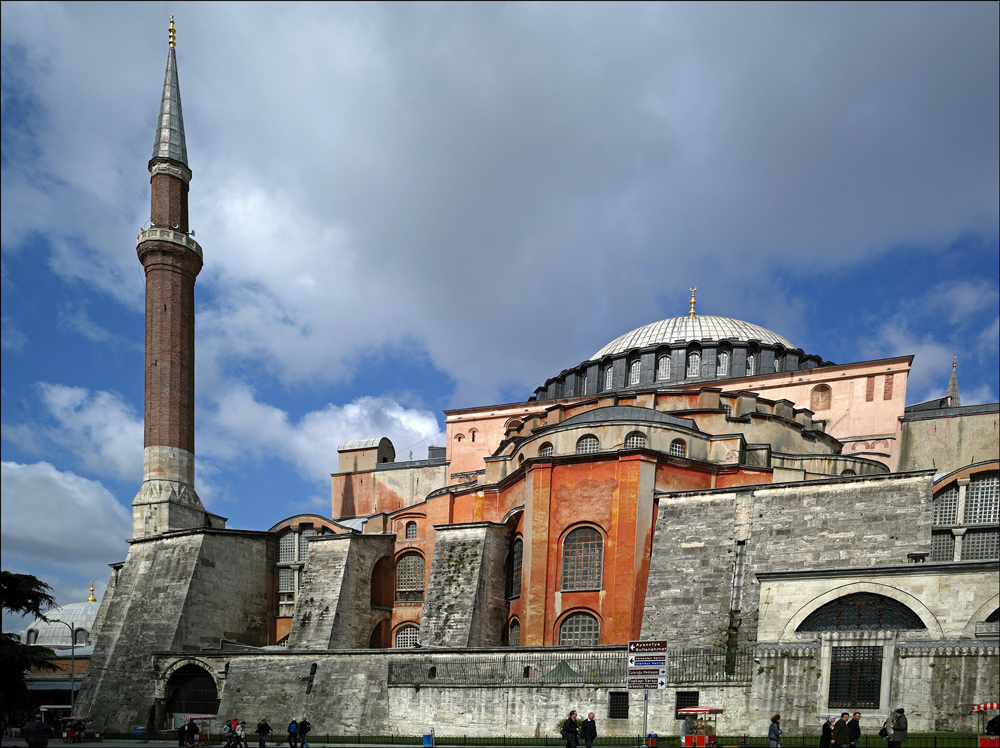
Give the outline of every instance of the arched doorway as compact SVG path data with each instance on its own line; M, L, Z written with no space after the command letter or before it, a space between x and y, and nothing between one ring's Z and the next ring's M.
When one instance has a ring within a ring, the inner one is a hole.
M202 666L189 664L180 668L171 675L167 685L166 711L169 726L178 727L183 716L193 715L217 714L220 702L218 691L214 679Z

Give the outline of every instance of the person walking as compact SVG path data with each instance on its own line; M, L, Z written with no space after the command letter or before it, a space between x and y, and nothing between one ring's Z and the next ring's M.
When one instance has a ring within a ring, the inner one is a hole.
M232 744L235 736L235 732L231 723L231 721L227 720L223 723L221 734L225 741L226 748L232 748Z
M579 727L577 720L577 712L574 710L570 712L569 716L564 722L562 726L562 736L566 741L566 748L578 748Z
M23 734L29 748L47 748L48 742L54 735L53 727L44 721L40 712L34 715L34 720L27 723L24 728Z
M266 748L266 738L273 730L267 722L266 718L262 718L255 729L259 737L259 748Z
M311 731L312 725L305 717L299 724L299 729L301 748L309 748L309 745L307 741L307 734Z
M178 748L185 748L186 742L186 736L187 734L186 725L182 723L177 729L176 732L178 739Z
M781 715L776 713L772 717L768 732L768 742L769 748L780 748L780 737L782 733L780 726Z
M597 731L596 727L595 716L592 711L582 723L580 734L584 741L586 748L592 748L597 737Z
M186 746L193 746L197 741L200 730L194 719L189 719L186 728Z
M850 730L848 726L849 717L849 713L843 712L840 717L835 723L832 732L832 742L835 748L847 748L850 741Z
M850 738L850 748L859 748L861 735L860 720L862 715L858 712L854 712L852 720L848 723Z
M287 729L288 738L287 736L289 748L298 748L298 744L299 726L297 720L293 718Z
M831 748L832 744L832 737L833 725L836 720L836 716L830 716L824 723L820 740L819 748Z
M246 737L246 725L245 721L240 721L236 728L236 741L238 748L248 748L248 745Z
M905 741L908 729L908 722L906 717L904 708L899 708L894 711L889 731L889 735L888 739L890 748L900 748Z

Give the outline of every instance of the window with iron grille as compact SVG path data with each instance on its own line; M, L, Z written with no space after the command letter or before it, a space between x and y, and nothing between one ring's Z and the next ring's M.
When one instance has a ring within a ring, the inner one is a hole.
M894 376L890 373L885 376L885 379L883 393L883 400L891 400L893 396L893 380Z
M317 536L319 534L316 528L308 527L302 529L299 536L299 561L304 562L308 555L309 545L308 538Z
M588 454L597 453L600 449L600 443L598 437L591 435L582 436L577 443L576 450L576 454Z
M954 483L936 496L933 501L933 525L953 525L957 523L957 512L959 492L958 483Z
M953 535L950 531L933 533L932 540L931 562L942 562L954 560L955 546L955 539Z
M879 646L849 646L832 648L829 698L828 703L831 708L858 709L873 709L879 707L882 671L883 648Z
M417 526L416 522L411 521L406 523L405 530L405 539L412 540L417 538Z
M278 546L278 563L291 563L295 561L296 537L294 532L289 531L279 537Z
M539 457L551 457L554 453L554 449L552 443L546 443L541 446L539 450Z
M686 376L689 378L700 377L701 359L700 353L692 352L688 354Z
M968 530L964 536L962 544L961 560L973 560L996 559L1000 554L1000 531L993 529L988 530Z
M866 383L866 401L870 402L874 400L875 384L875 376L868 376Z
M559 646L597 646L600 642L600 628L598 620L594 616L587 613L580 612L569 615L561 624L559 634Z
M731 405L727 404L722 404L722 408L724 412L727 417L732 417L732 409Z
M729 373L729 354L723 351L718 353L717 362L717 376L727 376Z
M686 443L680 439L676 439L671 442L669 450L669 455L677 457L686 457Z
M629 715L629 692L609 692L609 698L608 719L628 719Z
M629 385L634 385L639 384L641 371L641 362L637 360L632 362L629 367L628 382Z
M663 355L658 358L656 378L658 381L663 380L667 380L670 378L671 364L671 360L669 355Z
M513 543L511 555L511 574L510 597L519 597L521 593L522 570L523 556L523 541L518 537Z
M567 535L563 545L562 583L561 588L564 591L600 589L602 584L603 558L603 539L601 533L592 527L584 526L574 530Z
M294 592L294 570L290 568L278 568L278 593Z
M417 646L419 635L419 626L409 624L400 627L395 634L395 647L399 648L412 647Z
M646 444L646 439L645 435L639 432L632 432L625 437L624 447L627 449L636 449L645 448Z
M699 706L699 692L676 691L675 712L675 719L685 719L684 715L678 714L677 711L684 708Z
M515 619L511 621L509 626L508 641L509 646L515 647L519 646L520 632L520 623Z
M891 598L873 593L855 593L835 599L809 614L797 630L801 631L899 630L923 630L927 628L922 620L907 606Z
M605 371L604 380L604 390L611 390L613 385L613 367L609 365Z
M994 473L973 478L966 489L965 512L964 522L970 524L997 523L1000 519L1000 504L998 504L998 474Z
M424 558L418 553L407 553L399 558L396 568L396 601L401 602L419 602L424 600L425 563Z

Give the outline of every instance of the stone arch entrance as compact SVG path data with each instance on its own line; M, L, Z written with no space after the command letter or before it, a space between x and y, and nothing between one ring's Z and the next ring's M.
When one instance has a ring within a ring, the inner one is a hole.
M186 664L172 673L167 683L165 709L168 726L178 727L183 716L217 714L220 702L219 694L214 678L205 668L195 664Z

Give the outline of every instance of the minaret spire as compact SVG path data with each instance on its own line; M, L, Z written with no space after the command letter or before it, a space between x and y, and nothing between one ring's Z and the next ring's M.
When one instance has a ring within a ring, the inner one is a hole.
M148 166L151 177L151 203L150 228L142 230L137 239L137 253L146 275L145 407L143 484L133 502L133 538L139 539L171 530L205 527L209 521L194 488L194 284L202 265L202 250L188 229L188 189L192 175L187 160L175 50L175 28L171 17L168 56L154 148Z
M953 361L953 369L947 389L945 397L950 399L949 407L959 407L961 404L958 384L957 379L957 355Z

